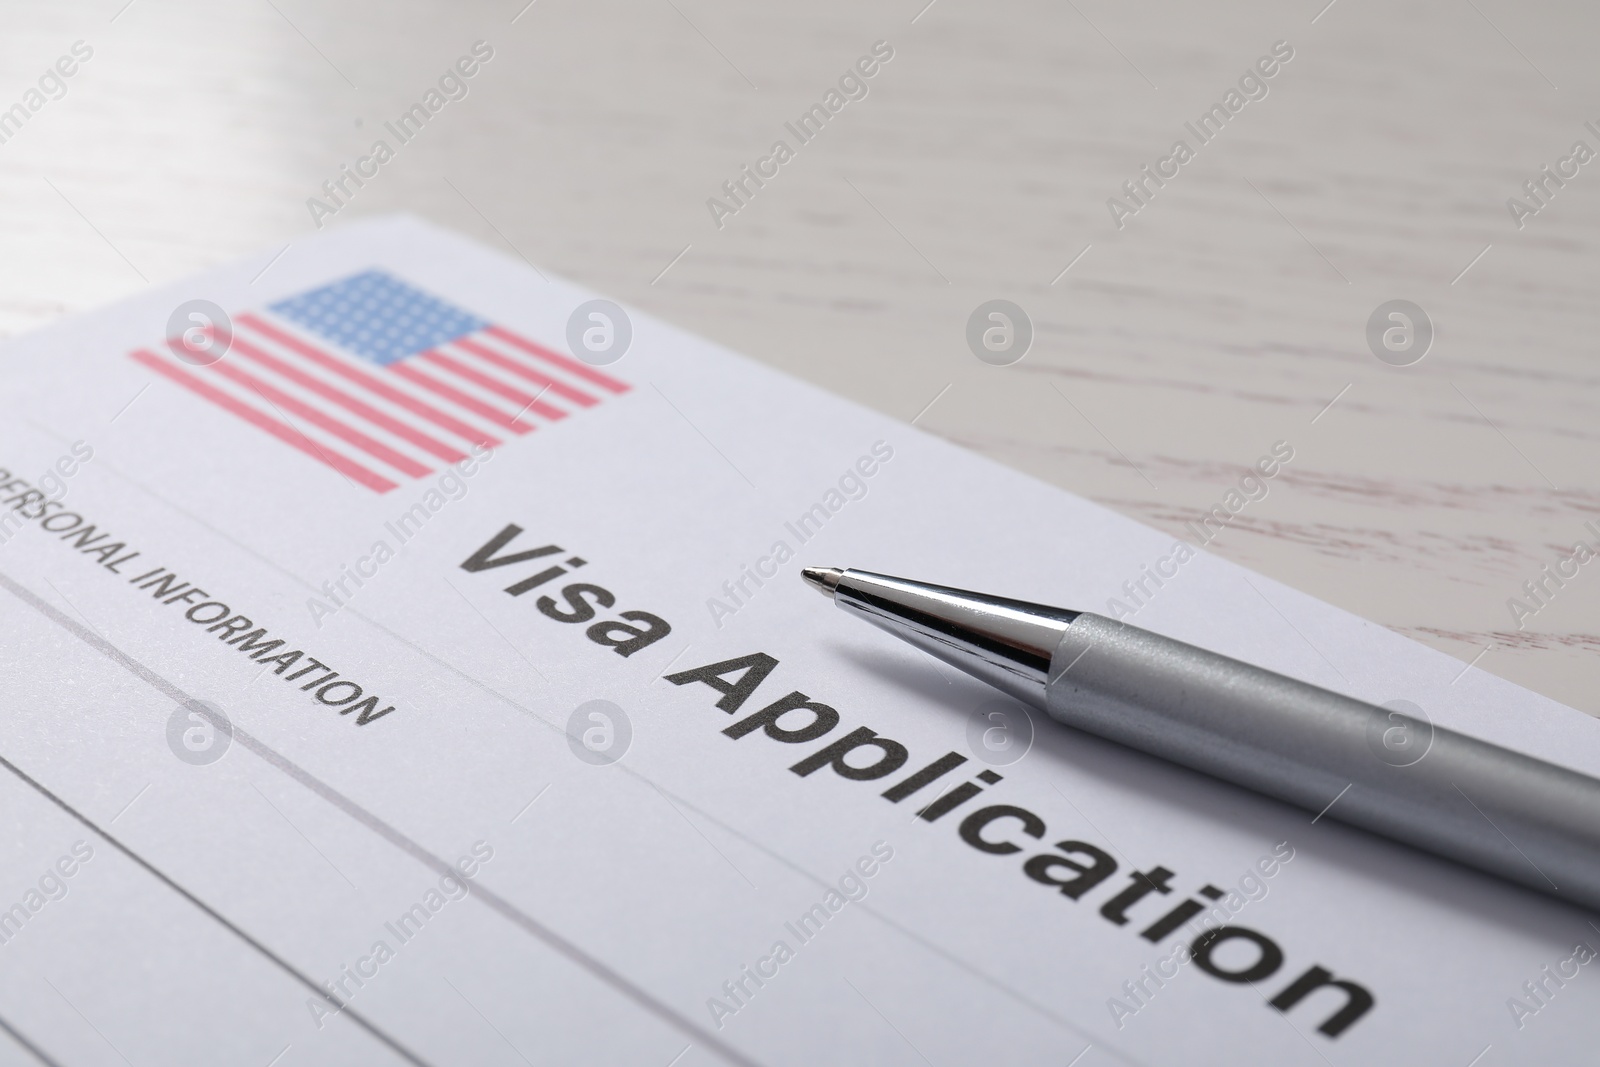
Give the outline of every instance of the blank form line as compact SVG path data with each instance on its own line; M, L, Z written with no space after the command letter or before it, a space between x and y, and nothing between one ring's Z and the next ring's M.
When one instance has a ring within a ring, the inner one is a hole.
M252 781L251 786L261 797L306 843L314 851L354 890L360 894L359 888L331 860L297 825L275 804Z
M79 617L89 628L104 639L104 635L98 631L80 609L48 578L43 578L46 583Z
M917 929L864 902L857 907L876 922L1052 1024L1088 1041L1097 1036L1073 1020ZM459 874L450 865L251 736L235 727L235 740L369 830L437 874ZM353 606L344 610L384 637L562 740L567 737L564 724L548 720L544 715ZM94 638L86 629L0 572L0 584L50 620L171 699L181 703L190 699L184 692L114 647ZM270 556L157 493L107 460L105 469L159 505L239 550L310 593L318 590L305 579ZM825 892L836 887L830 882L747 831L671 790L661 789L687 811ZM474 898L541 941L548 934L559 954L582 953L487 888L475 886ZM736 1064L753 1063L732 1049L723 1050L715 1035L653 1000L643 1006L698 1041L701 1033L715 1055ZM1132 1067L1141 1067L1140 1063L1102 1041L1101 1054ZM599 960L580 964L603 981L612 982L614 973ZM618 772L646 785L655 783L625 762L613 765ZM624 997L650 999L649 994L632 989L626 977L615 975ZM918 650L936 669L938 661Z
M757 1067L755 1062L699 1024L682 1015L614 969L522 911L483 884L474 881L471 896L569 962L600 981L645 1012L706 1047L723 1060L744 1067ZM287 776L435 874L460 877L455 867L235 724L232 740ZM4 573L0 573L0 587L70 634L178 704L208 715L207 710L185 691L74 620ZM120 851L330 1004L341 1006L339 1001L287 962L4 758L0 755L0 768L10 771ZM354 1010L344 1006L343 1013L412 1063L429 1066Z
M347 1006L289 963L178 883L143 857L4 757L0 755L0 766L87 828L123 855L204 913L317 996L351 1018L354 1022L408 1061L423 1067L430 1067L427 1063L353 1009ZM54 621L71 627L71 620L57 614ZM32 604L36 609L49 606L38 601ZM10 579L0 577L0 582L10 585ZM81 639L85 634L75 631Z

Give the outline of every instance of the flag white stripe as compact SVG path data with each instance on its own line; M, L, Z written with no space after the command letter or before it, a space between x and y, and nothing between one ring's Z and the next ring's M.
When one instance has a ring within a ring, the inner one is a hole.
M287 376L268 364L252 358L245 351L231 352L224 358L238 370L287 395L344 426L388 448L430 472L447 461L378 422L338 404L297 379L302 377L336 390L390 418L399 425L415 427L416 417L408 417L402 410L331 374L310 369L273 345L269 338L239 332L239 338L296 373ZM280 403L280 419L289 419L293 425L315 439L338 441L342 451L362 456L362 462L402 481L418 476L414 471L403 469L385 459L375 456L328 430L315 426L303 415ZM251 386L200 370L207 380L260 408L267 402ZM465 455L467 451L442 431L426 435L441 445Z
M504 441L510 432L414 384L383 366L353 358L334 346L279 319L273 319L271 324L322 354L325 358L353 371L354 377L338 373L287 344L282 344L256 331L246 331L252 341L260 341L276 355L286 359L300 370L335 388L364 402L433 439L465 453L469 452L472 441L487 437ZM393 399L391 394L408 398L415 404L443 415L457 426L450 428ZM381 391L374 390L359 379L377 380L383 386ZM361 419L362 425L370 425L369 420Z
M320 451L343 455L402 484L443 468L448 462L439 452L470 454L472 441L488 438L505 443L520 435L475 411L410 380L392 368L363 360L278 316L258 313L267 326L321 355L312 355L244 321L234 326L241 350L225 355L230 369L259 383L260 389L214 368L193 368L193 373L238 402L291 427ZM536 428L552 424L585 409L573 396L589 398L593 407L605 398L591 385L480 332L467 338L514 366L524 366L555 385L543 385L452 342L437 347L459 370L418 354L406 361L418 371L492 410ZM297 404L372 442L366 448L319 424ZM329 391L350 400L350 407L328 396ZM443 419L429 418L418 409L439 413ZM499 384L509 395L498 392L484 383Z

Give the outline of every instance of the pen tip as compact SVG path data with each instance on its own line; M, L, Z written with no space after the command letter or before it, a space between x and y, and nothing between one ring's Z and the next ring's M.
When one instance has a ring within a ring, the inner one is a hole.
M801 575L806 582L827 596L832 599L843 575L843 569L833 568L806 567L802 569Z

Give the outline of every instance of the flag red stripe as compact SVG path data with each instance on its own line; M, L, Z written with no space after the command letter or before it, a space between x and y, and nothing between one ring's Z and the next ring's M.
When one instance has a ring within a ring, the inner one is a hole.
M545 403L538 398L481 373L459 361L436 350L430 350L422 354L425 358L465 379L522 406L521 412L531 411L553 421L567 417L567 412Z
M469 410L494 423L519 434L525 434L536 428L524 423L446 384L426 376L405 361L399 361L389 365L388 369L412 382Z
M361 417L435 456L448 462L456 462L466 458L464 454L311 375L235 336L231 347L265 367Z
M396 488L397 484L337 453L321 449L295 429L245 404L145 350L137 350L130 354L138 362L281 440L285 443L354 480L381 493Z
M425 419L472 442L490 448L499 447L501 441L390 386L376 377L351 366L250 314L242 314L235 321L251 328L311 361L358 384Z
M602 373L587 365L559 354L541 345L523 338L497 325L489 325L485 332L561 368L574 375L617 394L627 392L630 387L625 383Z
M226 362L218 362L210 366L211 370L254 391L269 403L293 413L396 469L413 477L420 477L431 472L428 468L401 453L355 429L345 425L335 418L262 380Z
M455 339L452 344L480 358L543 387L554 394L584 407L591 407L598 403L597 399L543 374L467 338Z

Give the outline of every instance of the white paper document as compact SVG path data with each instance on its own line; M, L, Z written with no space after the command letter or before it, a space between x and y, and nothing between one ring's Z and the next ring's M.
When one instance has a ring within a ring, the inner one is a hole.
M72 1064L1050 1064L1540 1064L1585 1062L1600 1034L1600 921L1576 908L1050 722L834 608L799 580L802 565L848 566L1105 614L1377 703L1406 702L1434 722L1600 775L1593 720L1127 519L420 222L403 218L340 228L260 257L13 341L0 358L0 1062ZM1262 441L1261 492L1295 455L1292 441Z

